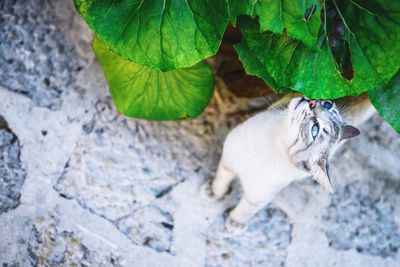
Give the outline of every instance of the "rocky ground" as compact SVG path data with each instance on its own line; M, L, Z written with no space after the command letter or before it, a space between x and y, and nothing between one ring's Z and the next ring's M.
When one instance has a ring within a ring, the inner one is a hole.
M172 122L151 122L125 118L117 113L112 103L103 75L90 47L91 33L73 8L72 1L28 0L2 0L0 7L0 266L264 266L388 266L400 266L400 136L376 115L362 127L362 135L341 148L332 161L330 172L336 189L335 195L331 196L311 180L295 183L283 190L273 202L252 220L246 233L240 236L229 235L223 228L222 212L236 203L240 190L238 184L226 200L216 204L205 203L198 195L199 185L214 175L224 135L241 120L238 111L248 109L251 103L231 96L220 80L211 104L199 118L190 121Z

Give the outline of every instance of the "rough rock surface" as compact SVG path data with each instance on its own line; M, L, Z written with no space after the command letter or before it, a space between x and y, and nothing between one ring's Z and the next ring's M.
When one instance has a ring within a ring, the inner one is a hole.
M43 217L37 217L31 227L28 239L27 240L27 251L29 256L29 260L32 266L119 266L118 257L116 257L111 254L107 257L99 256L95 250L90 250L80 239L74 232L70 232L65 230L61 231L58 229L59 219L52 215L48 215Z
M21 164L20 157L20 145L18 139L9 127L3 117L0 116L0 214L18 206L20 197L20 191L24 182L26 177L26 173Z
M27 96L37 105L57 110L61 104L61 93L72 84L76 75L83 67L85 60L77 54L75 44L76 40L67 40L68 30L75 14L71 12L65 12L54 1L38 0L5 0L0 3L0 20L1 24L0 31L0 38L2 46L0 50L0 85L11 91Z
M400 247L400 233L393 217L391 208L389 203L379 203L381 198L375 199L367 194L363 194L362 187L355 184L350 184L338 190L332 200L330 205L327 210L326 220L328 221L326 233L330 246L335 249L342 250L354 249L361 253L369 254L383 257L394 256ZM392 193L399 194L398 190Z
M223 221L222 217L212 226L208 232L207 248L208 253L205 266L284 266L286 257L286 248L291 244L291 237L292 225L289 218L282 210L274 208L268 208L258 213L252 221L246 232L239 236L232 235L224 231Z
M364 266L400 266L400 137L376 115L363 125L361 135L341 148L331 162L331 177L337 193L331 196L309 179L292 184L279 193L272 203L251 220L247 230L241 237L228 234L223 227L223 212L238 202L241 187L237 182L230 195L221 202L209 205L198 196L200 184L214 175L224 138L229 130L240 122L242 111L248 110L254 103L236 98L227 91L223 82L218 81L213 99L203 114L198 119L176 122L151 122L125 118L117 113L112 103L103 75L90 47L91 33L74 10L72 1L5 1L0 3L0 122L0 266L256 266Z

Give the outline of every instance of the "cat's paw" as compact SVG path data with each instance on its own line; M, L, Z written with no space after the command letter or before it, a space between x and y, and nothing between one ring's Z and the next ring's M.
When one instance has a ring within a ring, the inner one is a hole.
M225 227L228 232L232 234L237 235L243 234L246 230L246 224L240 223L230 218L230 216L228 216L225 220Z
M213 193L212 189L211 182L207 182L203 184L200 189L200 196L205 200L210 203L213 203L218 201L220 199Z

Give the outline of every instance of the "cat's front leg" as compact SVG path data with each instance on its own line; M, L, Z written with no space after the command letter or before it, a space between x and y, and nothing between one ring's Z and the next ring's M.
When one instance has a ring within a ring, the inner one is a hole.
M218 167L217 173L215 178L212 182L208 181L204 184L202 186L200 190L200 195L205 199L210 202L214 202L219 200L223 198L226 193L228 192L230 184L235 177L236 173L226 167L222 160L221 160Z
M239 234L245 231L247 222L259 211L267 205L269 201L256 201L252 202L244 195L237 206L229 212L225 222L225 226L228 231L232 233Z

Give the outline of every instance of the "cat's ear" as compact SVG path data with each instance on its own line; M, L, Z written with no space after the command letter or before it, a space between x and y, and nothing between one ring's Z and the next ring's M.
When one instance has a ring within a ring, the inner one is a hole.
M327 170L327 163L326 159L320 159L313 167L311 170L312 177L329 192L332 194L334 193L333 187Z
M360 134L360 130L353 126L349 125L343 125L341 131L341 139L339 140L349 139L359 135Z

